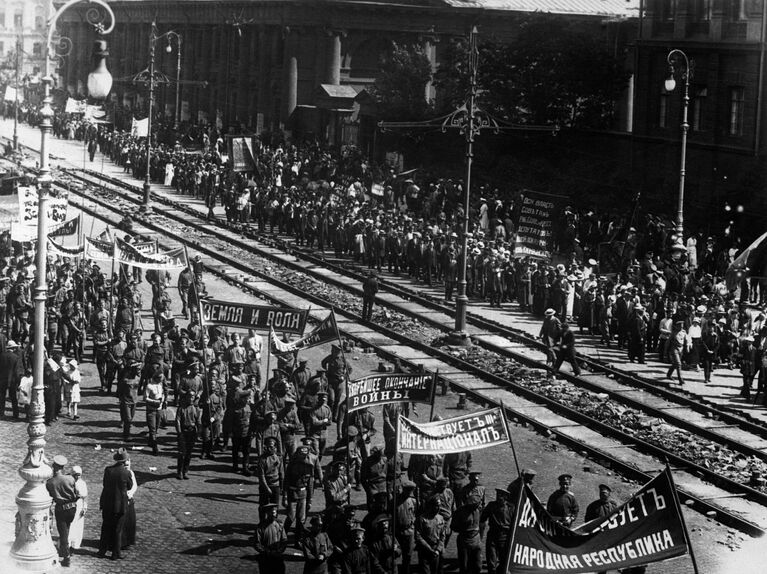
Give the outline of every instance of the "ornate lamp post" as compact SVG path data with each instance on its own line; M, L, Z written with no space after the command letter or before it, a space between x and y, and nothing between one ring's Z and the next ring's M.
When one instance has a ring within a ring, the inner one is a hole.
M48 23L44 78L44 98L40 114L41 122L40 166L38 180L38 210L36 280L33 297L35 309L33 381L29 410L28 439L28 451L19 473L26 482L16 497L18 512L16 522L16 536L10 553L19 568L28 571L46 571L58 563L58 554L51 537L50 511L51 499L44 484L52 475L52 470L48 464L44 454L45 436L43 387L44 365L44 342L47 289L46 280L47 240L47 201L52 179L49 166L48 143L53 117L51 89L52 80L50 62L62 54L58 53L53 38L59 16L72 6L81 2L99 5L105 10L110 20L108 29L103 27L99 8L93 7L87 11L87 20L102 34L110 33L114 27L114 13L103 0L69 0L54 13ZM58 42L58 46L65 49L71 48L71 41L62 37Z
M676 87L675 73L678 69L678 61L681 60L685 63L683 69L679 70L684 83L681 129L681 150L679 176L676 236L676 240L671 247L671 251L679 255L686 250L683 237L684 225L683 215L686 167L686 158L687 136L689 129L688 119L690 78L692 74L690 61L685 53L678 49L672 49L667 56L667 61L669 65L669 76L665 81L665 88L667 92L672 92Z
M151 190L150 170L151 164L151 131L155 84L159 82L155 77L155 43L164 38L168 39L166 51L170 52L172 48L170 42L171 38L175 38L178 46L176 100L176 127L178 123L179 87L181 60L181 35L172 30L158 35L156 23L152 21L149 43L149 68L137 74L133 81L140 81L145 78L148 85L149 98L146 152L146 166L145 179L143 185L143 198L141 210L145 211L149 209ZM167 83L168 79L161 74L160 83Z

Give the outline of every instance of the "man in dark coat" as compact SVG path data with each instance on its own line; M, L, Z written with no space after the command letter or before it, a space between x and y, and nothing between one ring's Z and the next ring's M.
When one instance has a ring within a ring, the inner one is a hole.
M131 474L124 464L129 459L127 451L121 447L114 455L115 464L107 467L104 472L103 487L100 499L100 508L102 512L102 524L98 555L103 558L109 548L112 552L111 560L121 559L121 543L128 504L127 492L132 488L133 482Z
M372 317L372 313L375 297L379 289L378 280L375 271L370 271L363 283L363 304L362 319L366 321L370 321Z
M568 322L563 322L560 343L560 348L557 354L556 362L553 367L553 373L558 372L564 360L566 360L571 363L575 376L579 376L581 373L576 357L575 336L573 332L569 327Z
M5 412L6 394L9 394L14 419L18 419L19 415L17 396L17 390L20 379L23 374L23 365L20 357L17 353L18 344L11 340L6 345L0 354L0 416L4 416Z

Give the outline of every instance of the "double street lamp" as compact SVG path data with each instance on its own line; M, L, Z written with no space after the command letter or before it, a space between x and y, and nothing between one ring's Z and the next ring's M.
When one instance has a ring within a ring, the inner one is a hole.
M10 554L19 568L29 571L46 571L58 563L58 554L51 537L50 511L51 498L46 489L46 482L53 474L44 454L45 438L43 385L45 352L44 344L47 290L46 277L48 223L47 205L52 179L49 162L48 143L52 127L53 112L51 90L51 60L62 56L56 49L57 45L71 47L71 41L63 38L54 43L53 37L59 17L72 6L81 2L96 4L105 10L109 18L109 25L106 29L102 23L100 11L94 6L87 11L87 19L101 35L113 31L115 21L113 12L103 0L69 0L56 11L48 22L43 84L44 90L40 126L41 133L39 174L37 180L38 207L36 277L34 292L34 345L33 384L30 395L27 453L19 473L26 482L16 497L18 509L15 538ZM111 77L102 66L106 42L96 42L101 48L99 66L88 82L91 98L105 98L111 86Z
M690 99L689 94L690 77L692 73L690 61L685 53L678 49L673 49L668 54L666 59L669 66L669 75L665 82L665 88L667 92L673 92L676 87L675 72L679 72L684 83L681 129L681 150L678 189L678 199L676 229L676 239L670 249L678 255L686 251L683 237L684 227L684 219L683 221L686 163L687 134L689 130L688 113ZM679 69L679 60L684 63L684 67Z

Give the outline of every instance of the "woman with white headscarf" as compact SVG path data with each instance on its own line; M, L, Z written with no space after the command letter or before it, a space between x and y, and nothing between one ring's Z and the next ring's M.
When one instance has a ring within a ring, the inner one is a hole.
M82 542L84 527L84 518L88 507L87 502L88 491L87 486L82 476L83 472L81 467L76 465L72 467L72 475L75 479L75 484L79 497L76 503L76 508L75 517L70 526L69 540L71 549L79 549Z

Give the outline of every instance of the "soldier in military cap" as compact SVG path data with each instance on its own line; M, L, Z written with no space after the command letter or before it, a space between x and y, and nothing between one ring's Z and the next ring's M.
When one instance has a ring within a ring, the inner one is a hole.
M276 504L271 503L262 507L263 517L260 523L256 529L254 546L257 553L257 559L260 572L272 574L285 574L285 567L284 552L287 546L287 540L286 531L282 524L277 520L278 510Z
M480 524L480 518L484 502L484 489L480 490L476 488L478 484L472 485L472 477L480 473L473 472L470 476L470 482L461 492L461 496L457 497L458 505L452 519L451 530L457 533L457 542L459 569L460 574L480 574L482 565L482 556Z
M402 555L402 563L401 574L409 574L411 566L412 557L415 547L415 542L414 538L417 509L417 503L414 493L416 486L412 481L405 479L400 484L400 491L398 492L396 500L397 504L394 514L396 539L401 549Z
M226 412L232 438L232 472L240 472L239 458L242 454L242 471L245 476L251 476L248 467L250 451L251 433L250 423L251 417L251 408L249 402L252 393L241 385L231 392L231 403Z
M374 572L392 572L394 568L396 561L401 555L401 549L395 538L391 533L391 517L387 514L381 514L373 520L368 536L369 541L369 548Z
M446 542L446 535L448 527L439 511L439 501L435 498L431 498L425 503L424 511L416 520L414 531L415 544L419 559L419 566L422 574L439 574L442 570L441 562Z
M320 461L321 461L327 440L327 430L332 421L332 413L330 408L327 403L327 392L321 391L317 394L318 402L316 407L311 414L310 436L318 440L318 448L317 453Z
M334 420L340 419L340 406L345 403L345 385L347 377L351 375L352 369L346 362L339 345L333 344L331 348L331 354L325 357L321 362L322 367L327 369L327 379L329 387L329 403L334 414Z
M296 390L297 396L301 396L304 392L309 380L311 376L311 370L307 367L308 362L307 359L300 359L298 362L298 366L293 372L290 378L290 380Z
M282 486L284 478L282 459L277 450L277 442L276 438L270 436L265 438L263 442L263 453L259 456L258 465L259 493L259 505L263 508L270 503L279 505L281 498Z
M323 529L323 520L321 515L314 515L310 521L310 531L302 540L301 545L305 561L304 564L303 574L328 574L328 559L334 554L334 546L328 534Z
M558 476L559 488L554 492L550 496L547 503L547 509L554 519L568 527L572 525L577 518L579 511L579 506L574 494L569 490L572 483L572 475L566 473Z
M302 445L297 448L295 453L291 458L285 471L285 481L287 516L284 529L288 532L295 523L296 540L300 540L304 531L304 523L307 512L307 501L308 491L315 477L316 466L313 462L309 447Z
M293 396L289 395L285 397L283 408L277 412L277 423L279 427L283 450L284 457L287 462L295 451L296 447L296 432L300 429L301 425L295 405L296 402Z
M325 504L326 508L333 506L345 507L349 502L351 488L347 474L347 466L345 460L334 460L331 464L331 471L325 478L324 484Z
M74 477L63 472L68 462L65 456L57 455L53 459L53 476L46 483L46 488L55 505L54 514L59 537L58 551L62 566L70 566L70 551L69 531L76 514L76 508L79 495Z
M360 526L354 526L351 530L351 541L349 546L343 554L342 558L343 574L368 574L375 571L372 562L370 553L368 548L365 544L365 530Z
M617 503L611 499L611 488L605 484L600 484L598 488L599 490L599 498L591 503L587 506L584 518L586 522L599 518L605 518L614 512L617 508Z
M509 500L509 491L502 489L496 489L496 500L488 503L481 513L480 520L480 526L482 533L488 526L485 550L488 574L501 574L504 568L502 561L507 545L511 527L514 517L514 501Z

